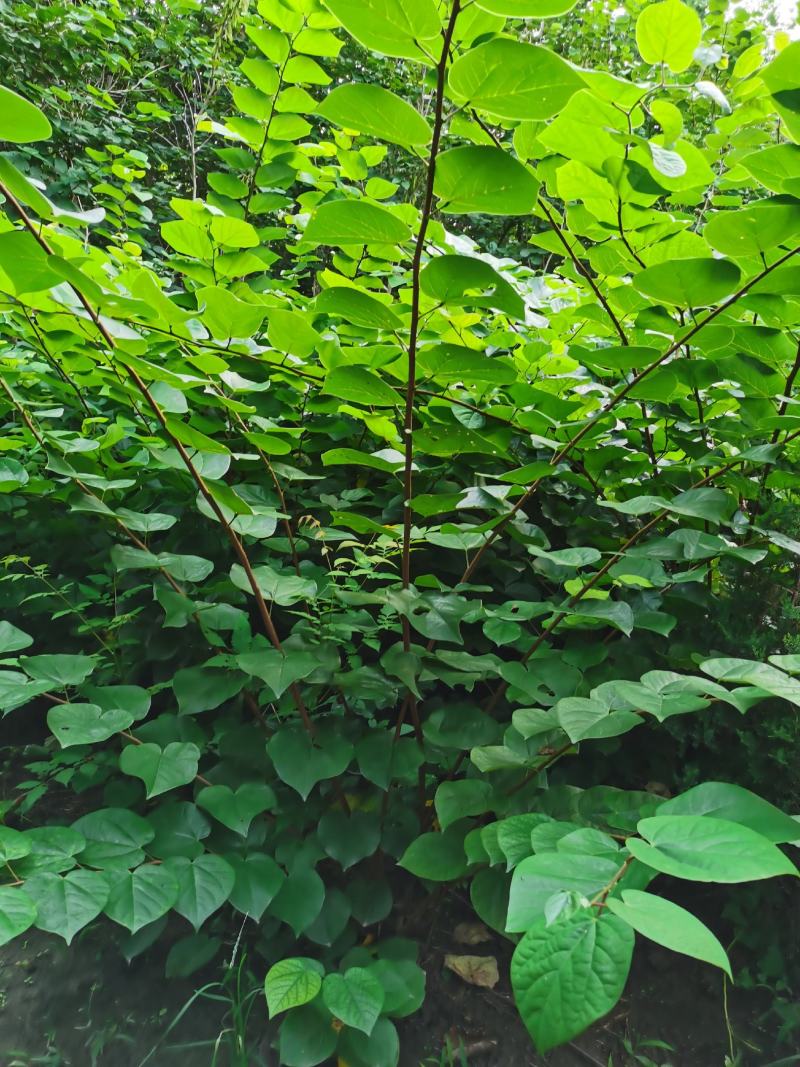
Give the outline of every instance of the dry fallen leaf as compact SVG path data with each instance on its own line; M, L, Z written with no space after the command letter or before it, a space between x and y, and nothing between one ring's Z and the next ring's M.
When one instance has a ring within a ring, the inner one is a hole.
M467 983L484 988L493 988L499 982L499 975L497 962L495 958L490 956L477 956L465 955L461 956L449 954L444 959L445 967L451 970Z
M491 939L491 934L487 928L483 923L475 922L462 922L455 927L454 934L455 940L462 944L471 945L483 943Z

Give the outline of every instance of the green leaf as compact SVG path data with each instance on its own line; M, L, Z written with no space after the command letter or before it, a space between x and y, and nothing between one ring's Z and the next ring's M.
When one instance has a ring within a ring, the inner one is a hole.
M703 306L712 306L734 291L740 283L741 273L736 265L726 260L710 258L674 260L647 268L633 277L633 284L638 291L657 300L687 308Z
M26 835L21 832L5 826L0 826L0 863L4 863L25 857L31 852L32 846Z
M283 727L274 734L267 747L279 778L298 792L305 801L318 782L335 777L344 772L352 759L353 751L352 745L344 737L329 734L312 742L307 733L300 727Z
M42 871L52 871L57 873L75 866L75 856L82 851L86 844L84 837L78 832L71 828L60 826L41 826L25 832L26 838L31 847L30 853L15 865L15 870L21 878Z
M450 69L449 88L456 101L494 116L509 119L540 120L550 118L561 110L575 92L585 87L585 83L578 73L558 55L546 48L505 38L495 38L471 50L457 60Z
M417 356L421 376L431 376L448 384L462 382L466 384L479 383L489 383L493 385L509 384L517 380L514 368L496 359L456 344L438 344L422 349Z
M347 1029L342 1033L337 1051L342 1061L350 1067L397 1067L400 1054L400 1044L396 1027L387 1018L380 1018L369 1036L355 1029ZM396 961L401 964L406 961Z
M325 887L323 881L313 868L301 868L291 871L269 906L268 914L290 926L297 938L308 929L319 915L325 899Z
M231 905L242 913L248 915L257 922L279 891L286 877L284 873L270 856L256 853L243 857L228 854L227 859L234 871L236 880L229 898Z
M36 920L37 912L34 902L25 892L18 888L5 887L0 887L0 946L4 945L31 927ZM3 100L0 96L0 105Z
M135 721L129 712L122 709L115 709L104 712L99 706L92 704L76 704L66 703L50 708L47 715L47 724L63 749L74 745L95 744L105 741L122 730L126 730Z
M296 682L312 673L319 665L319 661L310 653L295 651L281 651L266 648L261 651L243 654L237 658L237 663L243 671L264 681L277 699Z
M69 946L76 933L84 927L102 912L109 898L109 883L102 873L88 870L74 870L63 876L53 873L40 873L26 880L25 890L34 902L37 910L36 925L40 930L60 934Z
M465 779L451 782L442 782L437 788L434 800L437 817L443 831L453 823L466 816L480 815L491 809L493 800L493 788L488 782L474 779Z
M763 879L784 874L798 874L796 868L773 843L747 827L709 816L674 815L645 818L638 823L638 831L648 842L632 837L625 842L631 853L641 862L660 872L695 881L733 883Z
M307 1003L314 999L322 988L323 967L315 960L303 957L295 957L281 960L270 968L265 977L264 988L268 1009L269 1017L273 1018L280 1013Z
M625 733L641 724L642 720L640 716L630 711L609 711L605 704L589 698L571 697L556 702L555 710L558 722L573 742L582 740L614 737Z
M752 203L746 207L733 211L721 211L713 215L706 224L703 234L710 246L725 255L735 257L759 256L781 245L796 243L800 234L800 203L765 200Z
M355 811L347 815L343 811L336 810L328 812L321 818L317 827L317 834L325 852L339 863L345 871L363 859L375 853L380 843L381 833L380 820L374 812Z
M279 350L304 359L319 346L323 338L309 324L306 316L298 312L281 309L268 309L269 322L268 329L269 343Z
M477 6L486 11L501 15L513 17L547 18L554 17L567 13L576 5L577 0L476 0Z
M179 669L172 681L173 690L178 701L179 714L193 714L215 709L240 692L246 680L244 676L235 671L207 666Z
M792 842L800 839L800 823L757 795L736 784L720 782L705 782L663 803L659 809L659 815L707 815L739 824L753 830L774 843Z
M756 686L775 696L800 706L800 681L791 677L773 666L759 662L730 657L723 657L703 661L699 667L716 680Z
M662 0L660 2L648 5L638 16L636 24L636 40L639 51L645 62L655 65L665 63L674 74L687 69L692 61L695 49L700 43L702 31L700 19L693 9L679 0Z
M478 258L471 256L445 254L433 257L420 273L420 284L422 291L438 301L452 305L491 308L503 311L516 318L524 318L524 302L511 283L489 264ZM497 368L497 364L493 362L492 366Z
M307 244L340 246L345 248L367 244L401 244L410 237L410 230L398 217L386 209L362 200L334 200L319 206L309 221L303 234L303 242Z
M518 1010L539 1052L543 1053L571 1039L612 1009L621 995L629 970L634 942L633 933L628 925L614 915L605 914L598 918L581 911L548 927L543 917L533 924L515 950L511 964L511 982Z
M441 21L433 0L326 0L326 6L340 21L348 33L368 49L390 56L420 60L431 58L438 62L437 39L441 30Z
M0 654L4 654L17 651L30 646L33 642L33 638L29 635L6 621L0 621Z
M103 808L89 813L76 821L72 828L85 838L85 844L79 854L81 865L101 868L134 867L145 859L142 847L152 842L156 834L149 822L134 812L123 808Z
M214 255L214 247L206 229L184 220L175 220L161 224L161 235L166 243L176 251L185 256L202 260L211 260Z
M332 1024L331 1015L318 1000L290 1011L281 1024L278 1050L279 1062L286 1067L314 1067L328 1060L336 1048L338 1033Z
M266 599L271 600L282 606L290 606L300 601L315 598L317 586L313 580L299 577L295 573L281 574L268 565L263 565L253 568L259 589ZM248 578L243 568L235 564L231 569L231 579L237 587L248 593L252 592ZM294 652L279 653L285 659L293 658L296 664L303 662L304 653ZM273 661L267 657L262 660L267 666L264 671L271 671ZM254 656L261 653L253 653Z
M619 868L619 863L601 856L548 853L543 852L522 860L516 868L512 878L506 927L508 932L521 932L526 930L543 915L545 904L558 891L576 892L590 900L604 888L616 874Z
M144 782L148 798L189 783L195 779L201 751L192 743L171 742L163 749L155 743L129 744L120 755L119 765L123 773L138 777Z
M341 317L352 323L369 328L388 330L393 332L402 328L402 321L389 306L359 289L342 286L332 286L323 290L316 299L315 307L318 312ZM354 367L338 369L359 369Z
M15 143L29 143L48 139L52 134L51 124L43 112L36 106L6 86L0 85L0 140Z
M353 83L336 86L317 109L318 114L342 127L401 145L425 145L430 141L432 134L427 122L410 104L390 91L378 85Z
M435 176L434 191L439 198L441 210L454 214L527 215L532 211L538 197L539 184L530 170L503 150L492 146L470 146L450 149L442 153L438 158Z
M377 375L363 367L355 366L335 367L326 377L323 392L357 404L368 406L391 407L399 405L401 399L400 394L393 389Z
M95 662L93 658L83 655L40 655L28 657L20 657L19 663L31 678L48 682L51 685L63 688L78 685L95 669Z
M230 787L223 785L214 785L206 787L197 794L196 803L207 811L228 828L243 836L247 835L252 820L258 815L276 806L276 797L271 787L261 783L245 783L238 787L235 792Z
M332 973L326 976L322 985L322 996L325 1004L332 1014L346 1025L351 1026L369 1035L372 1031L383 1007L384 999L383 987L375 976L366 968L352 967L343 974Z
M177 880L166 866L143 865L131 872L119 873L112 885L108 901L104 910L109 917L134 933L161 917L176 903L179 890Z
M234 887L235 877L234 869L220 856L207 854L190 861L184 858L178 858L170 861L170 869L176 878L178 886L178 896L173 908L191 923L197 931L209 916L217 910L225 903Z
M705 925L688 911L668 900L636 890L627 890L622 893L622 901L611 896L606 903L612 912L644 936L664 947L684 954L721 968L732 978L729 960L723 946Z
M451 828L441 833L430 832L422 834L410 843L398 863L417 877L439 882L452 881L461 877L467 869L467 862L463 844L464 833Z

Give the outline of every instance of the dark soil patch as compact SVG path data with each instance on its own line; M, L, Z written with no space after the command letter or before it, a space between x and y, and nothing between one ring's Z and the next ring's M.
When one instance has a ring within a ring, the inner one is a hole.
M450 898L445 905L433 906L418 921L423 931L420 960L429 977L425 1004L417 1014L400 1022L402 1067L461 1067L462 1061L442 1054L446 1047L463 1048L469 1067L623 1067L639 1063L623 1048L625 1038L654 1064L676 1067L721 1067L729 1047L721 982L714 970L644 943L637 954L626 995L611 1016L572 1043L546 1056L537 1056L516 1013L507 979L511 946L498 935L479 945L465 947L453 938L456 924L472 917L459 900ZM148 1064L152 1067L210 1067L217 1039L229 1024L228 1005L218 1000L196 999L166 1038L168 1027L199 988L222 978L222 964L213 965L189 979L164 979L165 947L160 944L128 965L108 939L109 927L100 925L67 948L60 939L35 932L0 949L0 1067L95 1067L138 1067L156 1045ZM773 1031L757 1022L767 1005L763 996L729 990L729 1018L743 1055L737 1064L763 1067L788 1049L778 1047ZM470 986L443 967L446 952L496 956L502 978L493 990ZM263 999L258 991L248 1031L248 1065L278 1067ZM252 956L254 974L244 990L255 987L267 964ZM220 1042L217 1067L231 1064L224 1037ZM653 1040L669 1043L673 1052L647 1046Z

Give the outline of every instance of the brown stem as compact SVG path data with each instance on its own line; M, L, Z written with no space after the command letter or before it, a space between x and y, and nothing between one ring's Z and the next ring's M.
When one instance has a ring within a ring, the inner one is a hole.
M413 491L413 434L416 379L416 362L420 315L420 276L425 239L432 211L436 162L442 133L445 86L450 46L462 0L453 0L448 23L443 32L442 50L437 67L437 80L434 110L434 123L419 227L412 260L412 297L408 352L408 374L404 420L404 475L403 538L401 566L403 588L409 588L411 578L410 549L412 518L411 499ZM406 651L410 649L410 630L408 619L403 616L403 644Z

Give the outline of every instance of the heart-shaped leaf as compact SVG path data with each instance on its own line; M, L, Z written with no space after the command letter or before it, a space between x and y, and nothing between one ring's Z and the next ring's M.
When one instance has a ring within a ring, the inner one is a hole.
M19 888L0 887L0 947L28 929L34 922L36 918L36 907L32 899Z
M164 865L144 865L131 872L117 872L114 877L104 912L113 920L128 928L132 934L161 917L177 902L179 890L178 883L171 871Z
M174 906L175 910L189 921L197 931L205 920L227 900L234 886L235 880L234 870L222 857L209 854L205 854L192 861L181 858L169 861L170 870L175 874L178 884L178 898Z
M128 728L135 721L129 712L122 709L103 710L96 704L76 704L66 703L50 708L47 716L48 726L63 748L83 744L93 744L105 741L120 731Z
M384 1003L384 993L382 985L374 974L364 968L352 967L343 974L328 974L323 982L322 993L324 1002L333 1015L347 1025L355 1028L369 1035L372 1031L379 1016Z
M283 959L271 967L266 976L264 986L270 1019L280 1013L302 1005L314 999L322 987L322 977L325 969L315 960L302 957Z
M196 799L197 804L208 812L221 823L242 836L246 836L251 823L256 816L276 805L275 793L268 785L257 783L247 783L242 785L234 792L230 787L222 785L209 786L199 792Z
M109 898L109 883L101 872L78 869L63 876L52 873L42 873L34 876L26 881L25 889L35 903L37 910L36 926L42 930L59 934L70 944L75 934L101 913Z
M189 783L196 777L200 753L198 748L194 743L171 742L164 748L154 743L131 744L125 748L121 754L119 764L121 770L125 773L139 778L144 782L148 798Z
M313 743L307 733L298 727L289 727L276 731L268 745L268 750L276 771L282 781L294 788L306 800L316 783L342 774L349 764L353 754L353 747L346 739L329 732L325 738L318 736Z

